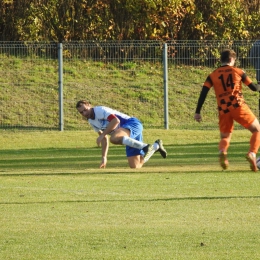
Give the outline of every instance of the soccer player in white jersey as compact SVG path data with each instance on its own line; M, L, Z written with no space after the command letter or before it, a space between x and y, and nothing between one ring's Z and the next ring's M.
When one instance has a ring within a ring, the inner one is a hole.
M96 141L97 145L102 147L102 158L100 168L105 168L107 163L107 157L109 145L108 136L110 134L110 142L117 145L126 145L126 154L130 168L141 168L155 152L159 151L162 157L166 159L167 153L163 146L162 140L156 140L153 145L144 143L142 133L143 129L143 125L137 118L129 116L116 110L103 106L92 106L89 101L83 100L77 101L76 107L78 111L90 124L93 128L95 132L97 132L99 136Z

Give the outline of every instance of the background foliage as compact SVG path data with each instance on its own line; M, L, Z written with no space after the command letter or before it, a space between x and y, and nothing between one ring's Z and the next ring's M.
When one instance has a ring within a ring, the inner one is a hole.
M210 40L218 39L249 40L259 38L260 30L259 18L260 0L149 0L29 0L0 0L0 41L51 41L60 42L64 41L93 40L173 40L199 39Z

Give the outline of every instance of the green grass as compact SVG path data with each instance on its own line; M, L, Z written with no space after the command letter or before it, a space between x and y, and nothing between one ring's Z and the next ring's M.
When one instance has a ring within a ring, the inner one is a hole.
M93 105L106 105L128 114L138 117L143 123L145 128L164 129L164 100L163 77L163 67L161 61L147 62L140 60L129 62L119 62L115 60L111 62L104 62L79 59L70 59L64 58L63 81L64 130L86 130L87 126L81 119L75 108L76 102L81 99L89 99ZM57 61L38 57L19 58L1 54L0 59L0 98L2 110L0 114L0 129L15 129L57 130L59 126L58 84ZM208 75L214 68L195 66L176 65L169 63L168 78L168 108L169 112L168 123L170 129L217 129L217 107L213 89L210 91L202 110L203 124L197 124L193 118L202 84ZM243 90L246 101L257 116L259 115L259 93L253 92L244 85ZM255 71L251 68L247 68L247 73L255 82Z
M259 245L259 237L260 175L250 171L244 156L247 151L250 135L248 131L242 130L235 131L229 152L230 168L224 172L220 169L217 159L217 148L219 135L218 131L145 130L145 141L151 142L158 138L162 138L168 151L168 159L163 159L156 153L142 169L130 169L127 165L123 147L111 145L106 169L99 169L100 149L95 146L95 135L89 131L41 132L1 131L0 140L1 145L0 156L0 259L53 259L57 260L72 259L173 259L184 260L233 259L240 260L248 259L252 260L260 258Z

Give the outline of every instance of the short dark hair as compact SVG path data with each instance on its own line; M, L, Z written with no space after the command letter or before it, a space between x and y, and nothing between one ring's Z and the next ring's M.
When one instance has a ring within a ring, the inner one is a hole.
M222 63L226 63L230 62L231 57L232 58L235 58L236 60L236 52L234 50L230 49L226 49L222 51L221 56L221 61Z
M86 105L90 105L91 103L89 101L85 100L81 100L76 103L76 108L78 108L82 106L83 104Z

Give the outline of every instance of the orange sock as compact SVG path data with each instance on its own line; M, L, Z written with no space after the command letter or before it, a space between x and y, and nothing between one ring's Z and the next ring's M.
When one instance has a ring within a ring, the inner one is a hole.
M250 152L252 152L256 154L257 154L260 144L260 132L254 132L251 137L250 140Z
M229 145L229 143L228 138L222 138L219 143L219 151L226 152L227 152Z

